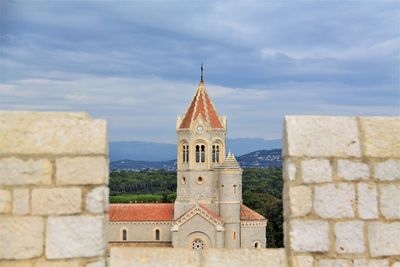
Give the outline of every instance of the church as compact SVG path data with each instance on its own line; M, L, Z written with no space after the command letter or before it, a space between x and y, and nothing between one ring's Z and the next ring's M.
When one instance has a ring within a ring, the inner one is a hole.
M207 92L203 76L203 67L201 79L196 92L184 116L178 116L176 125L177 139L177 196L174 203L151 203L111 204L109 208L108 239L110 246L120 245L127 246L161 246L179 248L204 249L213 248L266 248L266 230L267 220L261 215L242 204L242 170L232 153L226 154L226 146L227 122L226 116L219 116Z

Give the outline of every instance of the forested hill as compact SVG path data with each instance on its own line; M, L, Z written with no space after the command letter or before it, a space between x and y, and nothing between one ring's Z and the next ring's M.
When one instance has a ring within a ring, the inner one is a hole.
M281 149L275 149L271 150L259 150L237 157L237 159L242 168L249 168L253 167L260 168L277 167L281 167L282 164ZM146 169L164 169L170 171L176 171L176 160L162 161L146 161L124 160L117 161L110 162L110 170L127 170L138 171Z

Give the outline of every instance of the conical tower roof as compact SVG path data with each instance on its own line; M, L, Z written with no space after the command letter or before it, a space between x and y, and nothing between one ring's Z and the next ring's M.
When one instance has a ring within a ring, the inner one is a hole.
M191 124L197 119L201 117L203 121L207 123L211 128L224 128L220 120L217 112L206 90L205 84L202 78L200 82L196 92L190 105L186 113L183 118L181 123L179 127L181 129L190 128Z
M240 166L235 157L234 154L233 154L229 151L228 155L225 160L219 167L219 168L228 169L240 169Z

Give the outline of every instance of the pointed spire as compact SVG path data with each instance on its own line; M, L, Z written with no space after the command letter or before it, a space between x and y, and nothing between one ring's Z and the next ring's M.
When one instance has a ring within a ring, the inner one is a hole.
M179 127L181 129L186 128L190 128L193 122L200 118L211 128L224 128L224 127L214 106L206 90L206 89L203 77L203 70L204 72L203 64L201 64L201 78L200 83L195 94L191 103L189 106L187 111L183 118Z

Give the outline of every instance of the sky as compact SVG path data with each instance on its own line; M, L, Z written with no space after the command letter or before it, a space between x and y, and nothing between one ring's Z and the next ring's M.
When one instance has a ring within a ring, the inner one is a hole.
M219 114L228 116L228 137L233 138L253 138L276 139L281 137L284 115L337 115L400 116L400 1L15 1L1 0L0 110L65 111L86 111L94 117L107 119L110 141L127 141L131 140L174 143L176 139L176 116L184 114L196 90L200 76L200 64L204 63L204 76L207 88Z

